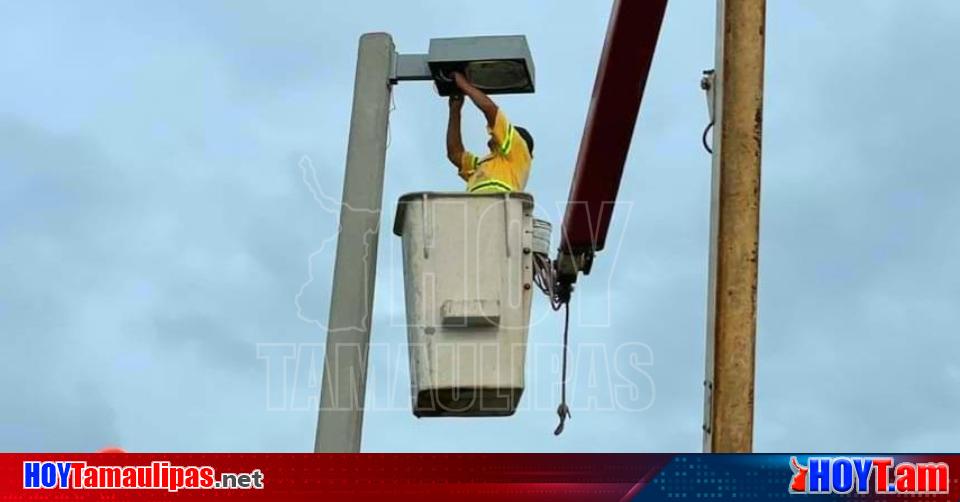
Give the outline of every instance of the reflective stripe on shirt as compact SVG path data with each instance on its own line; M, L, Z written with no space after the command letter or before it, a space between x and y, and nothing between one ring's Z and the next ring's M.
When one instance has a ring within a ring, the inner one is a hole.
M498 180L486 180L469 189L469 193L473 193L481 190L497 192L511 192L515 190L508 184ZM492 190L484 190L486 189L494 189Z

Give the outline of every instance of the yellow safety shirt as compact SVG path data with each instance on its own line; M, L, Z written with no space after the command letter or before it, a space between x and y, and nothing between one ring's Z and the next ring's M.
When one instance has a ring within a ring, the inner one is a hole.
M486 128L495 141L495 147L485 156L481 158L466 150L460 158L459 174L467 183L467 191L471 193L481 193L523 191L528 179L532 158L527 144L508 120L502 110L498 109L494 126Z

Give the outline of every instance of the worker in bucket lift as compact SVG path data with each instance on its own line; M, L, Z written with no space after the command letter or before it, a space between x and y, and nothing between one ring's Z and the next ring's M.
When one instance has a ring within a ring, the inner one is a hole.
M449 98L449 117L447 133L447 157L458 169L459 176L467 182L467 191L471 193L490 193L523 191L527 182L531 165L534 144L532 136L526 129L511 124L501 109L483 92L471 84L462 73L454 72L452 76L463 95L453 95ZM464 149L461 134L461 112L464 100L463 94L469 97L485 116L490 137L488 141L489 153L481 158Z

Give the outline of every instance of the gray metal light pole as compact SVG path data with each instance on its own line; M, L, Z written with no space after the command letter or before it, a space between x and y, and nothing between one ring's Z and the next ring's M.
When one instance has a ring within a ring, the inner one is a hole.
M360 447L373 302L375 285L380 213L382 202L391 83L390 78L395 51L391 36L384 33L370 33L360 37L340 220L323 373L315 452L358 452Z
M718 0L716 68L712 83L714 128L710 256L703 451L716 453L747 452L752 451L757 297L760 185L765 23L765 0Z

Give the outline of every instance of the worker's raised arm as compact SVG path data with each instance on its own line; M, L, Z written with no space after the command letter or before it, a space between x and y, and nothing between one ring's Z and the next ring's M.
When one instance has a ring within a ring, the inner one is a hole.
M483 92L471 84L461 72L454 72L453 77L459 89L472 100L475 105L482 111L486 118L488 127L494 127L496 120L498 109L497 105Z
M446 138L447 156L449 161L459 168L464 151L461 133L461 111L463 103L463 96L451 96L449 99L449 117Z

